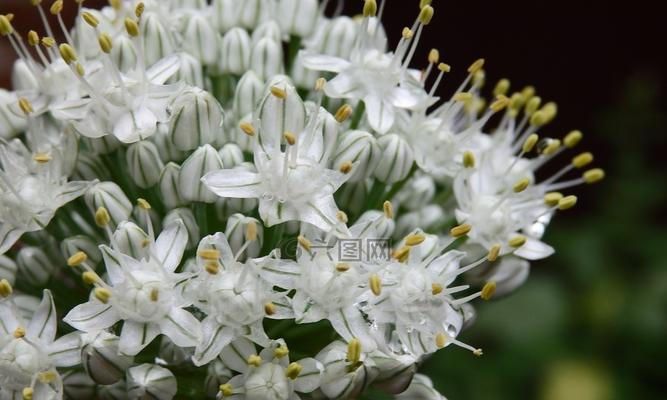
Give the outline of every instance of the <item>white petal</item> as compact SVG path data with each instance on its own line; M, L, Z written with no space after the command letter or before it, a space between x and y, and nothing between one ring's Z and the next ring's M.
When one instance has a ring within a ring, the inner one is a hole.
M162 266L166 271L173 272L178 266L181 260L188 241L188 233L186 228L181 220L178 220L171 224L160 234L155 243L156 255Z
M330 195L312 201L304 205L302 209L299 210L299 220L309 223L321 229L326 232L330 232L336 225L340 225L340 223L337 219L337 214L339 210L332 196Z
M88 114L91 103L91 99L78 99L74 100L69 100L60 102L53 104L50 110L55 118L58 120L80 120L85 118Z
M0 254L3 254L9 250L18 240L25 231L15 228L6 223L0 222Z
M120 318L117 313L110 304L106 304L96 301L89 301L73 308L65 317L63 321L75 328L82 331L86 332L108 328L117 322Z
M4 334L9 335L13 334L14 330L18 327L23 325L21 322L22 319L17 311L16 307L10 306L10 302L0 302L0 334Z
M57 317L55 307L51 293L47 288L43 292L43 296L41 302L35 312L27 328L28 337L32 340L48 344L52 343L55 338L57 326Z
M260 198L259 205L259 214L266 226L272 226L284 222L298 220L298 210L290 203L286 202L284 203L275 198L271 199L265 198Z
M173 308L166 317L159 322L161 332L179 347L192 347L196 346L201 335L201 328L200 323L191 313L180 308Z
M395 115L393 106L382 98L376 95L369 95L364 98L364 102L366 107L366 113L370 126L376 131L381 134L387 133L394 123Z
M313 358L305 358L298 361L298 363L302 366L302 370L294 382L295 390L302 393L310 393L319 387L321 381L321 377L324 367L321 363Z
M81 345L82 347L81 337L79 332L73 332L59 338L48 348L49 350L48 355L58 367L71 367L81 363Z
M514 252L514 254L520 257L530 260L537 260L545 258L551 256L555 252L554 248L547 244L539 240L533 238L527 237L526 243Z
M142 269L141 264L136 260L105 245L99 247L102 254L109 279L114 286L125 280L125 276L124 269L134 270L138 270Z
M324 54L310 53L306 51L302 51L298 54L304 67L317 71L340 72L349 66L349 62L346 60L338 57L325 55Z
M235 335L234 329L219 324L214 316L207 316L202 323L202 339L196 349L192 359L195 365L199 366L207 364L214 359L219 356L223 349L234 339Z
M151 83L160 85L164 83L171 77L178 72L180 65L180 59L178 55L171 55L160 60L154 64L146 71L146 75Z
M224 364L229 368L235 371L243 373L248 369L247 358L251 355L256 354L256 349L254 344L247 339L242 337L234 341L224 348L221 355Z
M263 278L272 284L284 289L290 289L294 288L296 284L295 280L301 275L299 264L289 260L271 258L264 261L260 264L260 273Z
M353 79L348 74L340 74L326 83L324 90L327 96L334 98L351 98L358 97L361 93L361 83Z
M241 168L236 168L232 169L224 169L208 173L202 178L202 182L213 192L220 197L237 198L256 198L260 197L259 189L261 181L260 175Z
M356 338L360 340L362 347L365 351L371 351L376 348L376 344L370 335L369 327L358 309L352 305L331 314L329 320L336 331L341 336L347 341Z
M388 94L386 100L391 104L396 107L401 108L409 108L413 107L417 105L420 99L416 91L400 87L396 87Z
M285 81L268 82L276 87L284 90L287 98L281 99L269 92L265 94L257 109L257 122L256 126L258 129L257 142L261 150L270 154L274 151L278 151L280 144L284 141L283 136L285 132L291 132L297 135L303 131L305 125L306 115L306 107L293 86Z
M152 341L160 332L158 325L153 323L142 323L126 320L125 320L121 332L119 344L119 352L128 355L136 355Z

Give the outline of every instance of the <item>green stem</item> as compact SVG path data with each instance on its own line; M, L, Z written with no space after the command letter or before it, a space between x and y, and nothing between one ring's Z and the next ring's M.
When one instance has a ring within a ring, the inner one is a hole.
M368 194L365 209L366 210L378 209L382 203L386 188L386 184L376 179L373 183L371 189Z
M408 175L402 180L398 182L397 182L392 186L387 194L386 198L387 200L391 200L406 184L412 177L418 168L416 164L413 164L413 165Z
M360 123L362 118L365 111L365 103L362 101L360 101L355 109L351 120L350 127L351 130L357 129Z
M207 209L207 204L205 203L198 202L193 204L194 211L195 217L200 229L201 235L202 236L208 235L209 233Z
M291 35L288 48L288 54L286 62L287 71L291 72L296 58L301 46L301 38L297 36Z

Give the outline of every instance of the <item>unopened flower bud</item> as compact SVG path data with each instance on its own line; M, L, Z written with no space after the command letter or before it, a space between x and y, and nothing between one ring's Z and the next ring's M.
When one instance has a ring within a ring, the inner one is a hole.
M82 364L89 376L97 383L103 385L110 385L117 382L123 378L127 369L133 364L133 357L121 354L118 349L119 343L119 337L105 331L101 331L93 337L89 339L89 343L84 346L81 352Z
M55 265L51 258L40 247L26 246L19 251L16 257L19 279L27 283L32 286L43 286L47 283L54 271Z
M254 30L252 32L251 40L252 46L255 46L261 39L266 38L270 38L277 42L281 42L283 38L283 32L279 24L274 20L267 20L261 24Z
M210 22L202 15L195 14L190 17L186 24L184 32L184 41L189 44L184 49L197 59L204 65L214 65L218 60L218 53L219 35L214 29Z
M245 0L238 5L239 9L239 17L238 24L242 27L252 31L266 21L274 18L274 3L266 0Z
M318 0L280 0L277 10L277 19L281 25L282 30L292 35L302 37L307 37L311 35L320 17L319 4Z
M414 159L412 150L406 141L396 134L388 134L381 137L378 142L382 152L381 158L375 171L375 177L381 181L389 184L393 184L406 178L412 168Z
M207 371L207 375L205 379L205 384L206 392L209 396L214 397L220 390L220 385L226 383L231 379L233 375L232 371L228 369L220 359L216 359L208 364Z
M0 138L8 139L13 137L26 129L26 119L12 112L9 108L18 101L16 94L0 88L0 115L4 115L7 119L0 124Z
M203 67L200 61L191 55L186 53L179 53L178 55L180 63L178 71L167 81L171 83L183 82L194 87L204 87L204 82Z
M194 201L210 203L215 202L217 196L207 188L201 180L202 177L209 172L224 168L222 162L216 150L211 146L207 144L198 148L190 157L188 157L182 165L179 175L179 190L183 199L190 201Z
M343 163L348 162L357 163L349 178L349 182L355 182L367 179L372 176L380 160L381 153L380 148L374 136L364 131L355 130L346 132L341 135L333 160L334 169L338 170Z
M153 142L147 140L143 140L130 144L127 149L126 159L130 176L136 185L140 188L148 188L154 185L158 182L161 172L164 166L157 148Z
M127 220L130 216L133 208L132 204L118 185L113 182L99 182L91 187L85 195L85 201L91 212L95 212L101 207L105 207L110 217L110 221L112 225L112 229L123 221Z
M181 167L173 162L169 162L163 169L159 179L159 187L163 202L167 208L175 208L186 204L186 201L181 197L178 180L179 178Z
M136 68L138 59L137 55L137 51L133 43L131 38L125 35L120 35L114 39L114 43L110 55L114 63L121 72L126 73L135 68Z
M247 217L239 213L237 213L230 216L228 219L225 231L225 236L226 236L230 246L234 253L238 252L245 243L250 239L247 236L249 225L254 225L255 235L255 239L250 243L246 249L242 259L258 257L263 244L263 239L264 235L263 228L263 224L256 219L251 217Z
M75 236L69 237L61 241L60 248L64 256L69 258L78 252L82 252L86 254L92 265L97 264L102 258L101 254L98 248L98 244L86 235L79 235Z
M0 255L0 280L6 280L12 286L15 282L18 269L16 262L12 259L4 255Z
M163 226L168 226L180 219L188 232L188 243L187 248L193 248L198 245L200 238L200 233L199 226L191 209L184 207L171 210L165 217L163 221Z
M277 42L270 38L261 38L252 49L250 60L249 68L256 73L259 79L266 80L272 77L283 73L283 67L284 63L283 58L283 52L281 43Z
M228 143L223 146L218 152L221 160L225 168L232 168L241 164L244 162L244 157L243 152L239 146L233 143Z
M170 400L176 395L177 389L177 383L176 379L171 371L165 368L152 364L142 364L128 369L126 374L126 378L128 389L128 396L132 399L138 399L151 398L157 400Z
M95 398L96 390L96 384L85 371L67 371L61 374L63 385L63 390L64 398L75 399Z
M203 90L197 88L193 88L180 94L175 100L173 104L173 113L171 121L170 136L173 142L179 150L186 151L195 149L199 146L206 144L213 143L215 138L217 137L222 129L223 117L223 112L222 108L214 97L209 93Z
M251 40L249 35L246 30L237 27L230 30L222 37L221 46L220 62L219 69L221 73L229 73L239 75L243 74L248 68L250 58Z
M162 24L166 20L156 13L152 12L146 12L142 15L141 24L141 33L143 37L144 44L143 46L146 65L153 65L158 61L174 53L173 37L168 28ZM188 49L196 46L188 46ZM190 41L187 43L195 43Z
M147 234L143 229L133 222L129 221L122 221L112 235L117 246L117 250L132 257L133 258L139 260L149 255L149 250L150 240Z
M237 84L233 101L233 109L234 115L240 116L244 116L253 112L259 100L263 93L264 87L264 82L260 80L256 73L249 69L241 78Z

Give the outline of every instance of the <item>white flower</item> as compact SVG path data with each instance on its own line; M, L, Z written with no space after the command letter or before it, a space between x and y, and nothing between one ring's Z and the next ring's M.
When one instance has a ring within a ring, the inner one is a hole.
M326 367L322 375L322 381L319 389L329 398L335 399L342 398L356 398L361 395L379 374L379 370L373 359L356 338L352 340L347 344L341 341L334 341L319 352L316 358Z
M80 331L88 332L110 327L120 320L124 321L120 336L119 351L124 354L136 355L158 335L163 334L170 338L176 345L183 347L193 347L198 343L200 335L199 321L189 312L183 309L191 304L183 295L184 286L189 278L189 274L174 272L179 264L188 239L186 228L180 220L167 227L155 241L149 236L149 257L137 260L107 246L99 246L103 254L109 282L98 281L98 287L94 290L91 300L72 309L63 320Z
M433 382L428 376L421 374L416 374L406 391L396 395L396 399L403 400L448 400L438 392L433 386Z

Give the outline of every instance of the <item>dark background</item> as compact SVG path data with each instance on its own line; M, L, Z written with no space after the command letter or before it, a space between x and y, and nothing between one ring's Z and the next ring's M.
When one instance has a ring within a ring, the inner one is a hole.
M485 356L478 358L461 349L449 348L426 362L424 370L431 376L442 393L452 399L499 399L532 398L548 400L659 399L664 398L667 321L667 229L667 173L667 63L665 59L666 22L657 2L636 1L619 4L576 1L542 2L538 1L482 2L434 0L435 16L431 25L426 28L414 66L423 66L430 47L439 48L442 60L454 68L440 91L449 95L464 77L468 64L480 57L486 58L487 93L499 78L510 78L514 91L531 84L545 101L556 101L560 109L556 121L543 129L541 135L560 137L572 129L581 129L586 136L582 147L595 152L596 164L606 169L608 178L602 184L576 189L580 201L577 207L556 219L545 238L559 250L551 259L534 263L529 282L510 297L479 305L479 322L461 339L484 349ZM403 26L412 25L419 1L389 1L383 21L394 44ZM0 13L16 13L15 25L22 33L38 25L37 15L26 0L4 0L0 5ZM12 56L8 42L0 40L0 85L8 88ZM360 11L363 2L355 0L346 2L347 15ZM74 10L73 1L66 1L66 9ZM106 2L87 0L87 6Z

